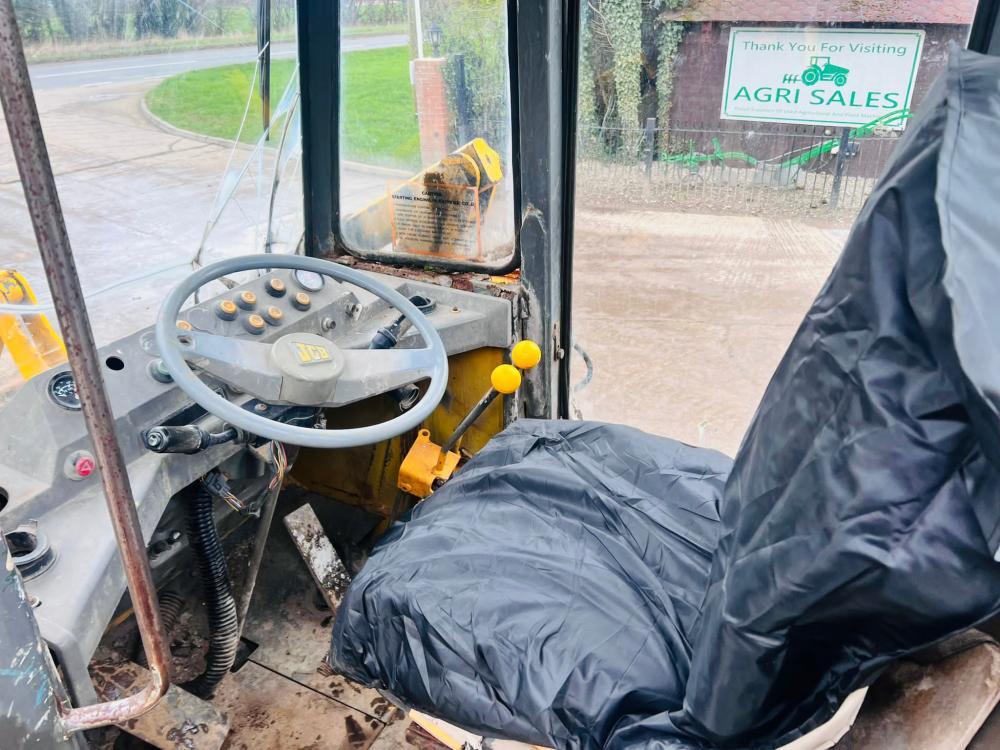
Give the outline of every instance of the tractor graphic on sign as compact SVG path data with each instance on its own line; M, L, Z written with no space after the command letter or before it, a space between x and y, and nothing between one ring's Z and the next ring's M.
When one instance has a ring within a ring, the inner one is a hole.
M847 77L849 73L849 69L832 64L830 56L811 56L809 65L803 72L801 78L804 84L811 86L821 81L831 81L838 87L844 86L847 82Z

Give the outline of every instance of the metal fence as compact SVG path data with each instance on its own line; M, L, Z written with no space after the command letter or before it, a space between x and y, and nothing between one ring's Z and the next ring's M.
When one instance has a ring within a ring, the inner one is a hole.
M579 134L577 176L582 199L613 205L658 206L674 210L767 213L778 215L831 214L852 219L871 192L888 159L901 131L890 127L874 127L861 130L752 123L713 123L705 126L673 125L664 132L651 117L643 130L580 126Z

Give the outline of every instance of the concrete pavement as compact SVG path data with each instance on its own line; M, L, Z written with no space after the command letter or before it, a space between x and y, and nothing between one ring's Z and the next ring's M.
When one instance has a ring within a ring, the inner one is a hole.
M652 211L621 211L608 206L577 209L575 238L573 334L594 362L593 381L573 397L584 418L622 423L733 455L773 372L804 315L831 270L846 237L846 230L821 228L797 220ZM583 380L587 372L580 355L573 353L573 383Z

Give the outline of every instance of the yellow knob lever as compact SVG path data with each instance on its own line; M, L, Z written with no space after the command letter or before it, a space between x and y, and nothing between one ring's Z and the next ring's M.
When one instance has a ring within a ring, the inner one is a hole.
M490 377L492 386L498 393L507 395L515 392L521 384L522 378L520 371L514 365L502 364L493 369Z
M542 354L541 350L538 344L530 340L522 340L515 345L511 352L511 360L513 365L522 370L530 369L536 366L540 361Z
M429 430L420 430L416 441L401 464L397 484L400 489L422 498L427 497L437 485L449 479L460 461L460 454L455 451L460 440L469 427L473 424L499 395L509 395L514 393L522 383L521 371L535 367L541 360L541 349L534 341L524 340L515 345L511 351L511 364L501 364L493 369L490 376L491 388L470 411L441 447L430 441Z

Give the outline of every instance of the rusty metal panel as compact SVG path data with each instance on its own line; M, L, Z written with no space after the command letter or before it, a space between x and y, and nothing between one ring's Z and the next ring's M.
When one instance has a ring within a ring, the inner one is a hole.
M219 750L225 741L229 730L229 719L213 705L172 684L162 699L153 709L139 717L119 724L122 729L161 750ZM102 700L117 700L152 680L148 670L133 662L92 664L91 672L96 690Z
M266 748L274 750L365 750L384 726L381 722L253 662L249 662L220 685L214 701L216 706L230 714L231 727L228 747L234 750Z
M342 561L331 543L311 506L307 503L285 516L284 523L307 567L331 611L335 614L350 583L351 578Z
M873 684L858 719L849 734L836 746L836 750L961 750L967 746L1000 699L1000 648L994 642L983 642L933 663L919 664L908 661L899 662Z

